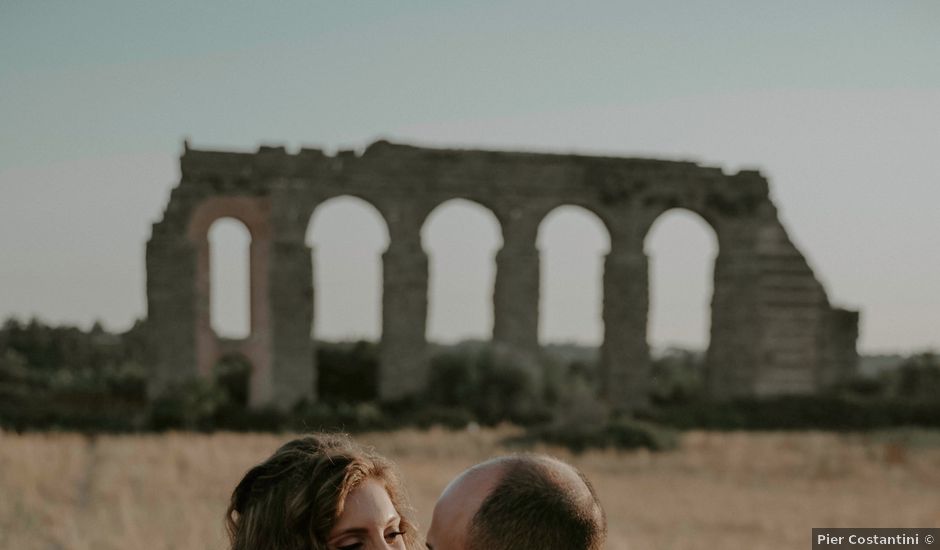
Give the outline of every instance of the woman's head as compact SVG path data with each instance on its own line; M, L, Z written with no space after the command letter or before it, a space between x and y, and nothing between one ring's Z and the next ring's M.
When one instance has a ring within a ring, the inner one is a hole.
M414 527L405 516L408 510L400 482L391 464L381 457L358 447L346 436L318 434L293 440L282 446L268 459L248 471L233 493L226 520L232 550L370 550L374 548L412 549L416 547Z

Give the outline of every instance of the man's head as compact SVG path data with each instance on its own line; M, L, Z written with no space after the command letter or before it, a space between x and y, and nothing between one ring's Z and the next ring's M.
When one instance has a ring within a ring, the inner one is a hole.
M606 520L593 488L584 476L573 467L557 459L535 455L519 455L493 459L473 467L461 474L444 490L435 507L427 542L430 550L505 550L535 547L540 550L599 550L606 535Z

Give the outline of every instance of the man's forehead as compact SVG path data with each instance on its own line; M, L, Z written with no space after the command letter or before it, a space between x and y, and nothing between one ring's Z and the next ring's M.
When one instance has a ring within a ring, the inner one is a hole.
M456 501L468 504L478 500L480 503L487 496L498 483L506 467L501 462L492 461L467 470L454 479L444 490L441 496L441 501Z
M452 481L445 489L438 500L433 511L432 528L427 542L433 542L435 548L464 548L471 521L483 502L499 481L503 466L486 464L464 472Z
M440 511L441 519L450 522L467 525L482 503L499 482L504 470L504 466L497 462L483 464L465 471L451 482L444 490L438 501L435 511L435 516Z

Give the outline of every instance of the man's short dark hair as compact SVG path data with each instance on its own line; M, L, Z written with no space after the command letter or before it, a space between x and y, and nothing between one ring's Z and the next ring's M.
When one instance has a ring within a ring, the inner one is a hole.
M604 541L606 533L606 520L594 489L582 473L571 467L583 483L583 488L559 478L558 469L566 466L561 463L553 464L549 459L532 456L518 456L501 459L503 470L501 478L483 502L470 522L468 547L472 550L517 550L529 548L540 550L599 550Z

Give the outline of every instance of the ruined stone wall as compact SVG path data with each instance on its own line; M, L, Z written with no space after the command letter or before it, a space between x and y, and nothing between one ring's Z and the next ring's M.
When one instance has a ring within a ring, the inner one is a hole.
M427 149L379 141L360 155L346 151L330 157L315 149L291 154L280 148L261 148L256 154L187 150L181 159L182 177L147 247L149 327L156 354L150 390L155 394L188 377L205 376L223 352L239 351L253 363L251 404L284 406L315 395L314 348L309 333L312 322L311 250L303 243L310 217L318 204L340 195L353 195L373 204L388 225L390 245L383 255L383 280L380 396L390 401L419 392L427 378L428 259L419 236L425 219L437 205L454 198L469 199L493 211L501 226L504 244L496 257L493 340L522 358L538 356L539 252L535 245L539 224L553 208L577 204L597 214L611 236L611 251L605 259L602 362L604 396L616 407L631 408L644 404L649 381L648 314L648 259L642 245L652 223L668 209L684 208L700 214L714 229L720 246L715 265L710 347L707 356L709 390L717 397L813 392L848 375L856 360L857 314L831 308L823 289L781 225L769 197L767 181L755 171L732 174L687 162L567 155ZM251 233L251 335L244 341L223 345L209 326L206 231L214 220L227 215L243 221Z

